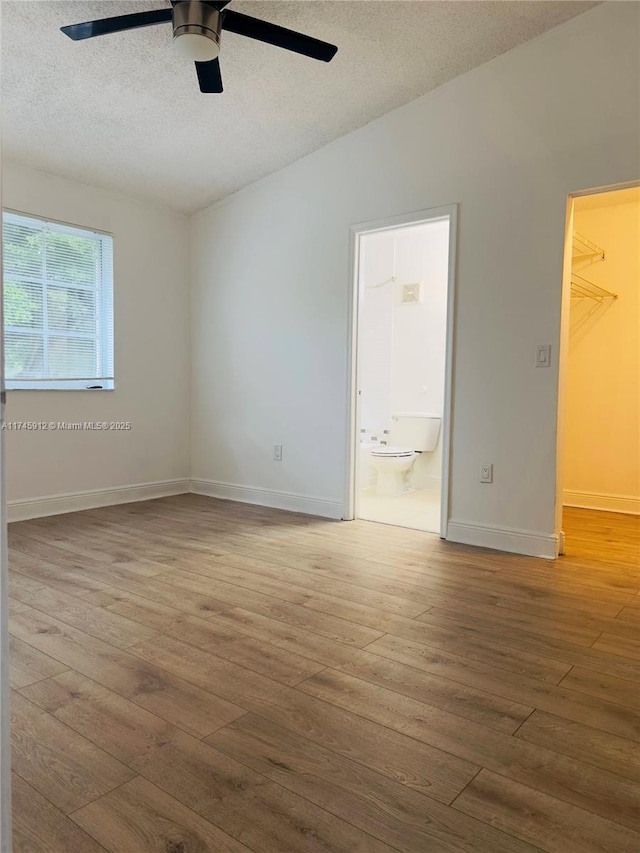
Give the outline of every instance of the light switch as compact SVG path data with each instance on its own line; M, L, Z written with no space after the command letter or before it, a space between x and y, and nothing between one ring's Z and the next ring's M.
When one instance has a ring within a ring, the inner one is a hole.
M535 367L550 367L551 348L550 345L539 345L536 349L536 356Z

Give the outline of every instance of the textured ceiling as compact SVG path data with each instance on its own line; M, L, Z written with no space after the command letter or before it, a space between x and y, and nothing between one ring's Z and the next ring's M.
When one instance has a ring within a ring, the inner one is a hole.
M296 159L597 4L590 2L535 2L531 0L504 2L409 0L296 0L292 2L234 0L232 8L337 44L340 52L329 65L224 32L221 59L225 91L221 96L200 94L193 65L173 54L169 24L74 43L59 32L59 26L90 19L168 6L167 0L99 0L3 0L2 5L2 95L4 156L13 161L84 182L160 201L182 211L193 212Z

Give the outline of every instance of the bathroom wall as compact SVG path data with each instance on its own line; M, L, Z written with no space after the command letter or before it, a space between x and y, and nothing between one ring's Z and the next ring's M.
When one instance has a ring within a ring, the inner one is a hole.
M361 395L361 428L365 439L375 436L380 440L391 440L383 431L391 429L393 412L426 412L442 416L444 399L449 222L445 219L420 225L365 235L361 241L361 271L359 351L359 375ZM422 454L414 464L412 482L414 488L439 485L441 459L441 435L436 452ZM418 284L420 302L403 302L403 287Z
M564 505L582 506L597 509L640 513L640 190L633 189L577 199L575 207L574 229L606 250L605 260L575 267L583 276L619 296L616 300L607 299L600 304L591 300L572 301L570 320L564 488Z

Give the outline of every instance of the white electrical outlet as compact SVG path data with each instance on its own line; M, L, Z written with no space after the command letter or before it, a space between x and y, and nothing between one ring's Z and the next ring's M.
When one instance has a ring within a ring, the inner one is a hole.
M489 484L493 482L493 463L487 463L482 465L481 470L480 482Z
M282 461L282 457L283 447L281 444L275 444L273 451L273 459L276 461Z

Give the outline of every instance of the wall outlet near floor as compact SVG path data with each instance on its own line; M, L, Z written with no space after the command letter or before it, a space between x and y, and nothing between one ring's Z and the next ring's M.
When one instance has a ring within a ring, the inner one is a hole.
M487 463L482 465L481 470L480 482L489 484L493 482L493 463Z
M275 444L273 450L273 459L276 461L282 461L283 445L279 444Z

